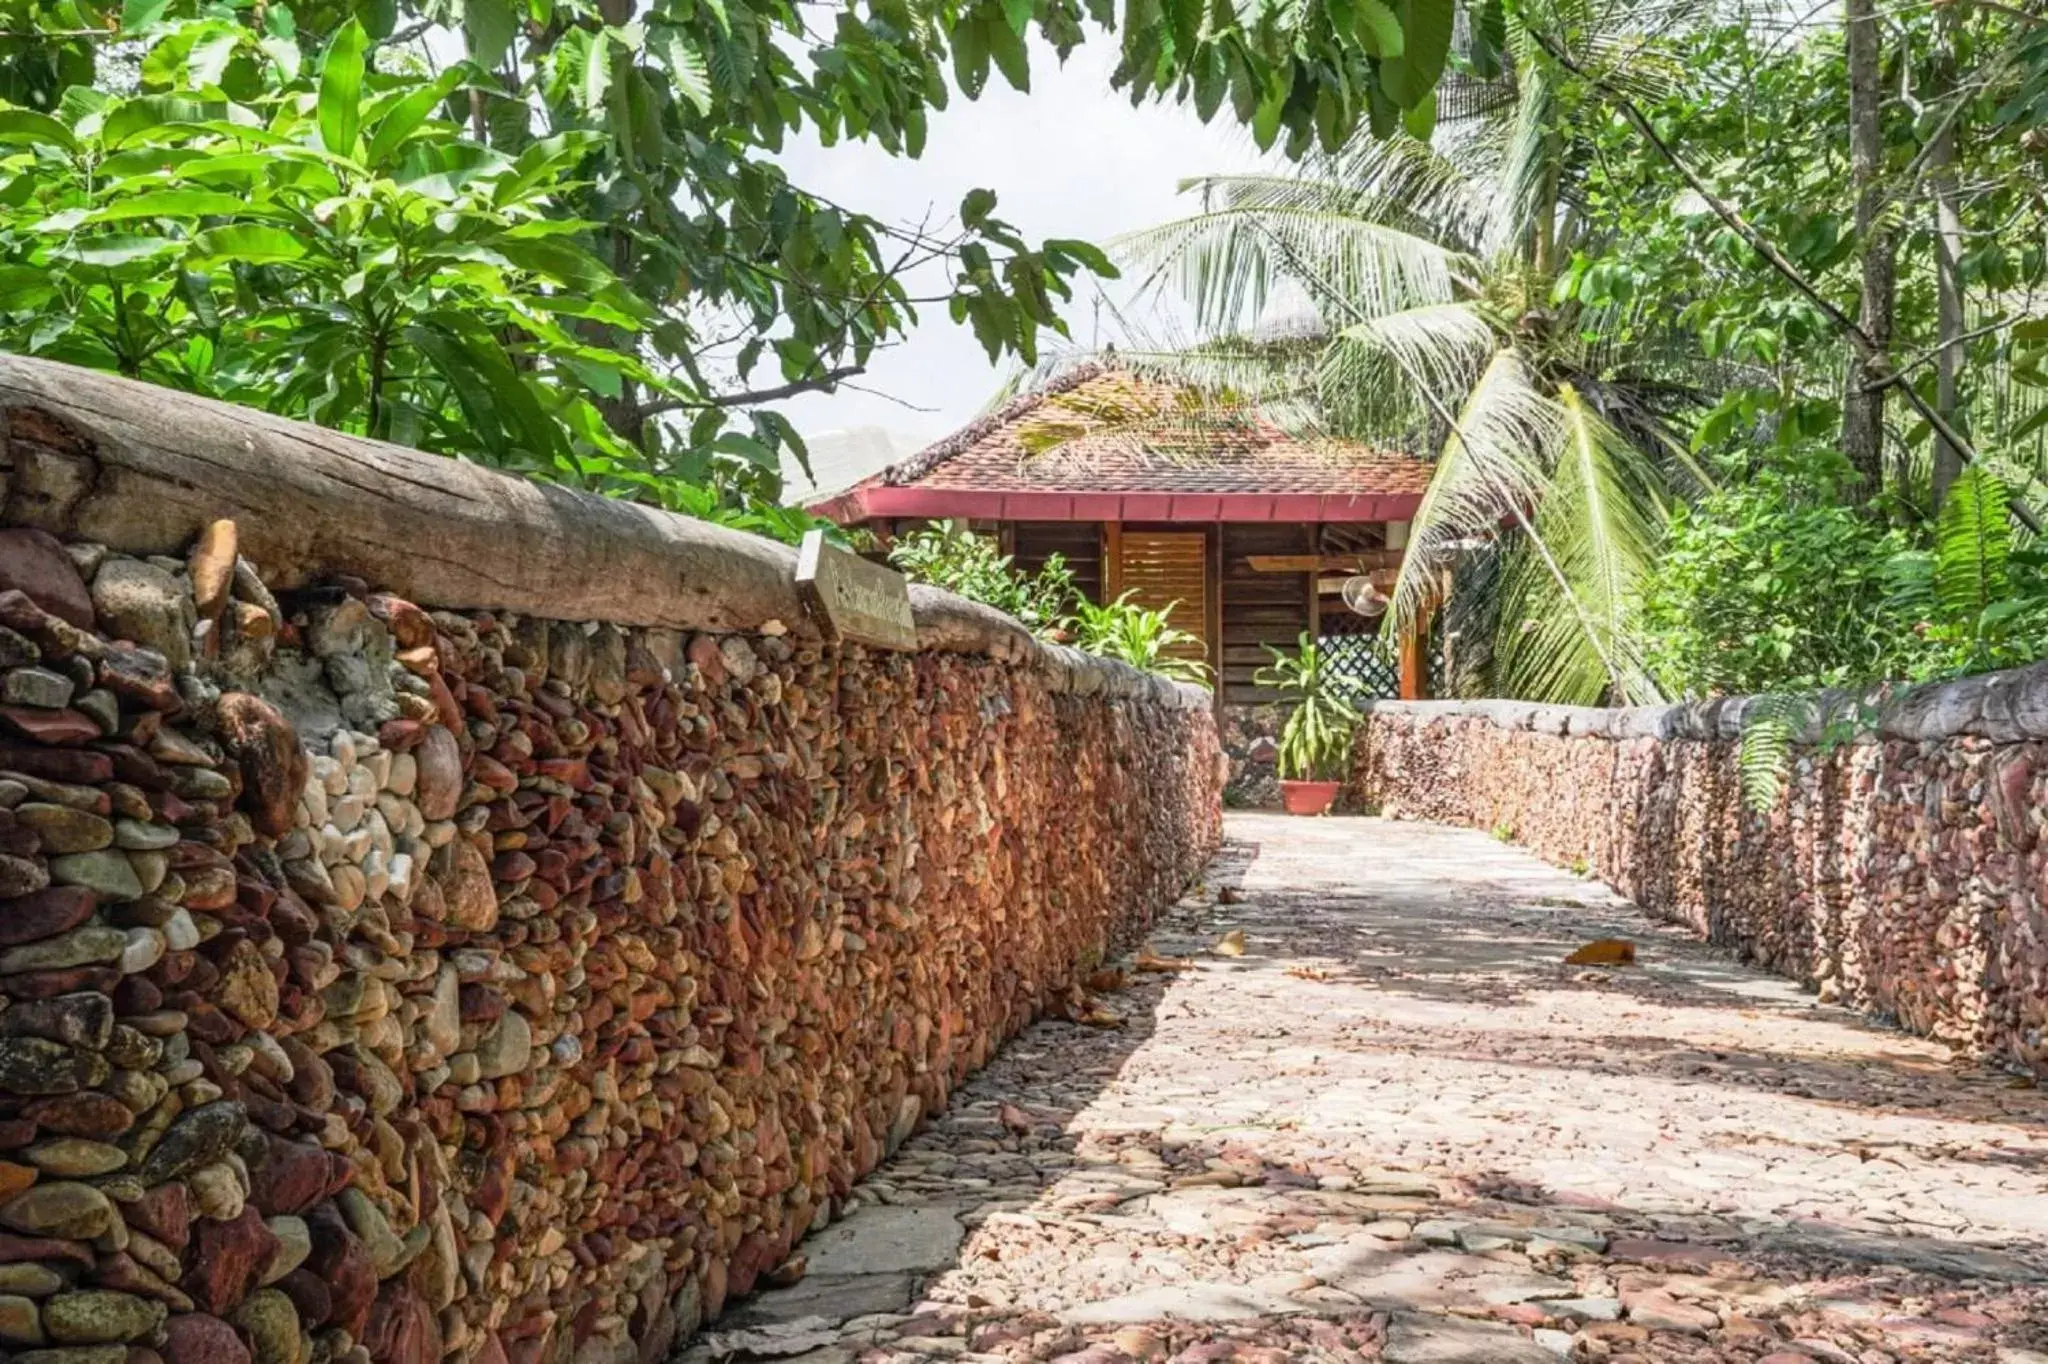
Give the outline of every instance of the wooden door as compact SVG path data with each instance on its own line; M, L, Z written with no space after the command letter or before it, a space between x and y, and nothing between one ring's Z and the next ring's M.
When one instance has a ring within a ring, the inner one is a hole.
M1171 609L1170 624L1192 637L1191 641L1168 651L1175 656L1213 666L1210 558L1207 535L1201 531L1141 531L1124 527L1117 539L1117 591L1129 593L1131 602L1152 610Z

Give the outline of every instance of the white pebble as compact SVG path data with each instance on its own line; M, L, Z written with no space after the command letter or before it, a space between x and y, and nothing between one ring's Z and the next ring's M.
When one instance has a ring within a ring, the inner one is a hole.
M184 951L197 947L201 941L199 930L189 911L181 906L175 910L163 926L162 930L168 949L176 951Z
M402 797L410 796L416 788L417 776L417 760L412 753L401 753L393 757L389 776L385 784L386 789L394 795Z
M357 767L348 774L348 795L357 799L366 806L373 800L380 787L370 767L366 764Z
M305 813L307 822L316 827L328 821L329 800L325 785L316 773L309 778L301 797L301 806Z
M409 905L414 889L413 874L415 863L409 853L399 852L392 856L388 865L388 892L403 904Z
M154 927L138 927L127 930L127 943L116 964L124 974L133 974L148 970L162 959L166 950L166 935Z
M388 859L393 849L393 835L383 814L377 808L367 811L359 831L366 833L373 848Z

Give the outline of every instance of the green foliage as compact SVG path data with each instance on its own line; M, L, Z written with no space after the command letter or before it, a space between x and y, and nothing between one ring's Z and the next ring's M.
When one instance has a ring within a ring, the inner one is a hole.
M1898 553L1887 567L1892 593L1887 604L1918 645L1900 671L1917 681L2024 664L2048 654L2048 547L2035 540L2018 545L2008 512L2011 494L2000 479L1982 468L1970 468L1952 488L1935 525L1932 547Z
M889 550L889 562L912 579L944 588L1011 614L1043 637L1070 638L1078 649L1178 680L1207 685L1208 665L1183 656L1197 638L1171 625L1171 607L1152 611L1131 602L1129 592L1107 604L1092 604L1080 594L1062 556L1052 554L1036 575L1019 570L989 537L977 534L961 521L940 521L899 537Z
M1625 332L1601 300L1583 302L1557 273L1574 248L1596 251L1604 225L1574 211L1593 149L1576 131L1589 114L1586 92L1533 38L1561 38L1607 78L1634 83L1666 80L1686 34L1710 9L1694 0L1623 0L1595 7L1512 0L1478 8L1458 60L1471 71L1499 77L1437 126L1423 119L1408 137L1353 145L1292 172L1221 175L1190 182L1203 198L1201 212L1123 239L1122 257L1181 294L1201 331L1196 345L1137 355L1139 363L1218 395L1247 395L1297 426L1435 457L1435 474L1410 526L1409 548L1385 623L1389 638L1416 627L1439 608L1444 573L1477 542L1504 543L1490 684L1504 693L1560 702L1654 701L1658 692L1642 664L1632 604L1655 556L1667 499L1700 483L1668 418L1673 392L1661 356L1691 343L1651 325ZM1275 342L1268 309L1280 298L1309 313Z
M1820 688L1881 676L1898 666L1910 641L1887 606L1890 563L1906 547L1903 533L1872 522L1845 505L1839 490L1849 471L1838 453L1823 446L1773 452L1753 469L1730 467L1722 487L1694 505L1675 508L1667 538L1642 598L1641 615L1648 667L1663 688L1675 697Z
M1082 599L1076 602L1072 624L1076 646L1085 652L1114 659L1175 680L1209 686L1211 671L1205 662L1184 656L1187 649L1199 644L1197 637L1170 624L1175 603L1155 611L1131 602L1129 591L1109 603L1098 605Z
M778 453L803 447L767 402L855 375L917 316L906 273L938 265L949 283L936 299L988 349L1032 361L1079 276L1114 273L1101 252L1082 241L1028 241L997 214L992 192L969 192L951 224L899 229L791 185L775 154L801 129L917 157L952 88L978 96L992 66L1018 88L1029 84L1027 44L1042 39L1063 59L1091 29L1121 31L1116 83L1136 99L1179 99L1209 118L1225 100L1264 144L1336 146L1366 119L1381 127L1430 94L1452 0L1217 6L1149 0L865 0L825 10L788 0L385 0L5 0L1 57L0 301L7 345L670 504L678 481L733 490L722 505L777 493ZM465 60L434 70L459 45Z
M1063 556L1053 555L1036 575L1018 569L990 538L973 532L963 521L945 520L905 534L890 547L889 562L913 580L937 586L1009 613L1041 636L1060 631L1079 598Z
M1272 661L1254 676L1255 684L1277 690L1292 706L1278 743L1277 764L1281 777L1291 780L1341 780L1348 765L1353 734L1362 716L1344 697L1344 681L1331 671L1319 644L1304 631L1292 655L1267 645Z
M1800 697L1774 693L1756 696L1745 711L1737 758L1738 777L1744 803L1751 811L1764 812L1775 806L1783 788L1793 742L1810 704Z

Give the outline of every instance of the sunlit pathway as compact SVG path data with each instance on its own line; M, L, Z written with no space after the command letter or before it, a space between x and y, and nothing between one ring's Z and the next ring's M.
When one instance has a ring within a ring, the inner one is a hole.
M1602 889L1474 832L1376 821L1233 815L1219 863L1153 938L1161 954L1194 958L1192 971L1139 977L1101 1000L1128 1020L1115 1030L1045 1022L1021 1037L861 1191L858 1212L808 1242L804 1279L731 1313L690 1351L695 1358L903 1359L1357 1359L1504 1364L1572 1359L2048 1363L2048 1094L1949 1060L1943 1048L1862 1022L1652 923ZM1606 970L1563 965L1573 947L1606 934L1635 940L1640 963ZM1242 957L1210 950L1231 929L1244 931Z

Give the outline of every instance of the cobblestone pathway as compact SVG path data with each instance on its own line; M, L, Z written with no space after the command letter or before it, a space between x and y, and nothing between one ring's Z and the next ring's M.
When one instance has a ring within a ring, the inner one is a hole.
M696 1358L799 1358L811 1364L911 1360L1391 1360L1417 1364L1701 1360L1868 1364L1912 1360L2048 1364L2048 1094L1950 1060L1942 1047L1868 1024L1658 926L1603 890L1474 832L1380 822L1232 815L1224 856L1153 937L1157 949L1198 963L1178 976L1142 975L1101 1001L1127 1018L1121 1029L1044 1022L1017 1040L861 1190L855 1214L808 1241L806 1277L729 1315L690 1352ZM1640 964L1604 970L1562 965L1572 947L1608 933L1636 940ZM1243 956L1210 951L1231 929L1243 930Z

